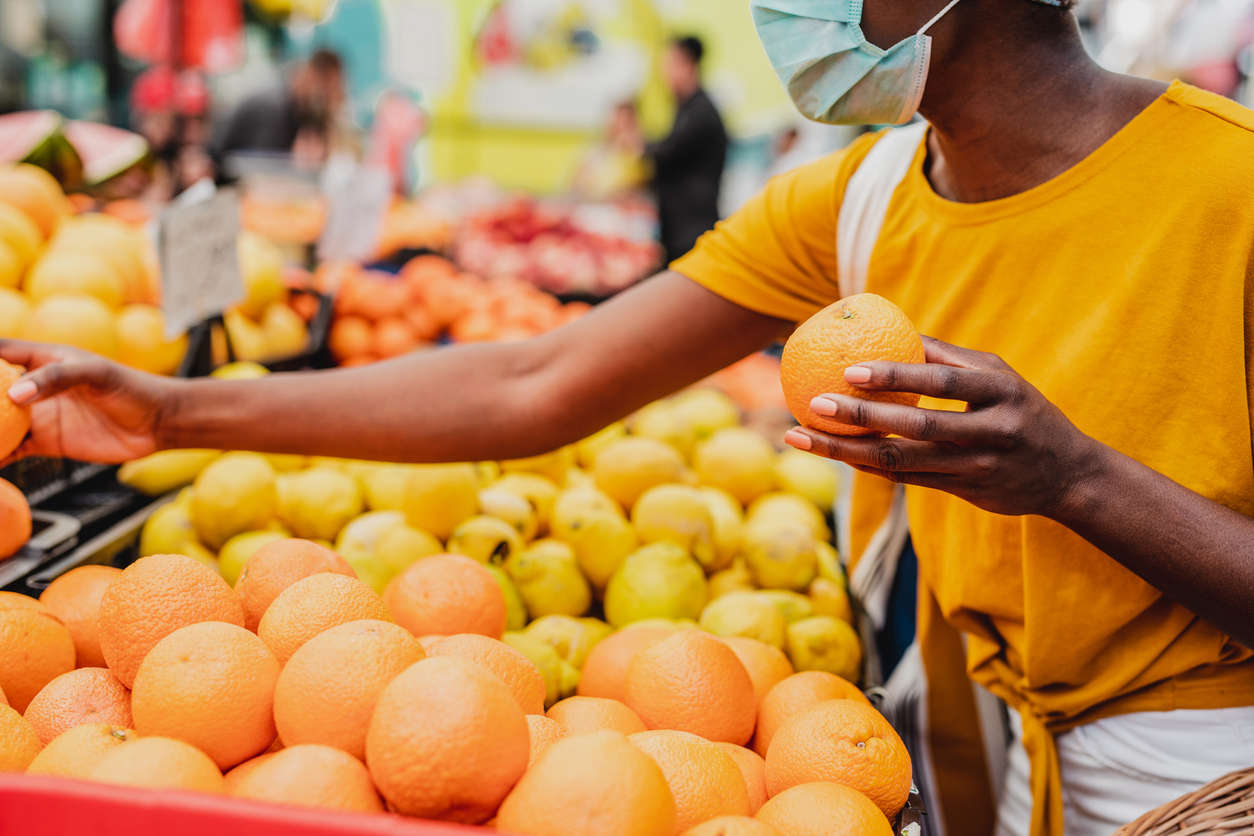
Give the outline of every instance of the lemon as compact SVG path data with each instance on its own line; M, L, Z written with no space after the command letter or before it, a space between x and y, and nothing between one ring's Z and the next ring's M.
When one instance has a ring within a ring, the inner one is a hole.
M599 619L588 617L580 618L558 614L552 614L539 617L529 625L524 632L541 640L553 647L560 657L576 668L581 670L592 647L612 633L614 628Z
M25 295L9 286L5 286L3 280L3 267L0 265L0 338L18 339L24 337L26 322L30 315L31 307ZM3 252L7 245L0 241L0 262L3 258Z
M218 553L218 570L226 582L234 588L239 575L248 559L259 549L268 543L287 538L283 533L263 530L246 532L235 535L226 542Z
M320 465L301 472L283 474L279 479L279 518L300 538L334 540L347 523L362 514L364 507L363 491L358 480L342 470Z
M790 589L796 591L805 590L817 574L817 542L809 530L795 520L787 519L761 520L746 526L744 534L744 554L747 566L756 584L767 589Z
M306 469L309 465L310 459L304 455L263 453L263 455L277 473L288 473Z
M559 686L558 701L576 695L581 678L581 671L564 659L559 658Z
M829 672L855 683L860 679L862 652L858 635L848 623L833 617L818 615L796 621L787 627L786 651L797 672L815 670Z
M131 304L122 308L115 320L118 336L118 360L127 365L155 374L172 375L177 372L186 352L188 341L184 333L171 340L166 338L164 317L160 309L152 305L142 304Z
M454 530L447 544L448 552L468 556L482 563L502 565L512 557L523 552L526 546L516 530L508 523L496 517L485 515L478 515L463 522Z
M688 618L674 619L666 618L648 618L625 625L621 630L640 629L655 629L671 631L699 629L696 620Z
M639 437L629 437L610 443L597 455L594 470L596 485L625 508L630 509L640 495L650 488L661 484L686 481L684 459L674 447L655 439Z
M268 306L283 299L287 292L282 279L283 260L281 252L277 246L259 234L247 230L240 233L237 242L237 250L246 299L238 307L249 317L260 318Z
M723 489L744 505L748 505L759 496L774 489L776 485L774 469L775 450L765 438L754 431L741 427L733 427L720 430L696 447L695 468L702 484Z
M117 474L118 481L151 496L157 496L192 483L207 466L221 456L223 452L216 450L186 449L161 451L122 465Z
M193 524L190 509L180 502L172 502L155 510L144 524L141 533L139 546L140 558L156 554L175 554L185 541L197 539L197 533Z
M282 534L286 538L292 538L293 532L288 528L278 519L271 519L263 530ZM315 542L329 542L327 541L317 541L315 537Z
M235 357L246 361L261 362L271 358L270 356L264 333L260 326L237 309L224 313L224 326Z
M740 412L734 401L721 391L710 387L701 387L678 394L672 400L674 408L678 414L691 428L696 441L703 441L721 429L738 426L741 422Z
M218 549L234 534L263 529L274 515L277 505L276 479L274 470L264 458L257 453L231 452L219 457L206 466L196 478L192 509L192 518L200 541L211 549Z
M373 558L377 553L378 545L383 535L395 527L405 524L405 515L399 511L373 511L359 515L346 524L339 533L335 541L334 550L351 563L355 559Z
M831 533L823 514L819 509L801 494L785 492L772 492L761 496L750 505L746 515L751 524L758 519L791 518L806 525L816 539L825 541L830 539Z
M524 499L531 505L535 512L537 525L537 536L548 533L556 500L559 494L559 488L553 481L541 475L527 472L509 472L490 484L491 489L506 491Z
M556 496L552 505L550 522L552 530L555 534L570 530L584 514L591 512L603 512L623 516L623 511L620 505L606 493L593 484L572 486L563 490Z
M304 320L290 307L284 302L276 302L267 306L261 320L261 327L267 350L267 356L277 358L292 357L305 351L309 343L309 334Z
M832 461L790 447L778 455L775 461L775 474L781 488L802 495L824 512L830 512L833 507L839 487L839 472Z
M504 520L513 526L524 541L530 541L537 536L539 524L535 509L525 497L503 489L489 487L478 492L478 499L481 510L486 514Z
M545 705L546 710L559 700L561 681L561 659L552 647L544 641L521 632L509 632L504 633L502 641L522 653L539 669L545 683L546 692Z
M605 446L628 435L625 424L621 422L616 422L582 440L575 445L578 462L584 469L592 469L594 465L596 456Z
M521 631L526 627L529 616L526 605L515 583L501 566L489 565L486 567L496 580L501 589L506 601L507 621L506 630L511 631Z
M787 622L791 623L815 614L812 602L807 596L791 590L781 589L765 589L756 594L768 601L778 609L785 618Z
M393 510L403 510L405 492L413 471L412 466L396 464L382 464L370 463L358 468L356 473L363 486L366 504L372 511Z
M808 595L811 602L814 614L830 616L852 624L853 620L853 614L847 591L844 585L822 577L814 579L808 590Z
M581 571L597 589L604 589L625 558L636 549L638 542L634 529L618 512L590 509L578 515L573 515L553 531L553 537L572 546Z
M634 436L654 439L669 444L681 453L686 460L691 454L697 437L693 427L669 400L660 400L645 406L628 419L627 427Z
M0 287L7 289L14 289L20 286L25 266L19 253L4 237L0 235ZM17 294L25 302L26 297L21 294Z
M753 638L782 649L784 645L787 622L782 613L769 601L760 597L756 592L733 591L714 600L705 607L698 622L701 629L719 636L740 636Z
M716 557L710 568L717 570L728 566L739 551L743 524L743 518L740 504L735 498L721 489L704 486L698 489L710 512L714 525L714 545Z
M502 476L502 470L499 463L494 461L478 462L473 464L475 468L480 487L487 487Z
M403 508L412 527L429 532L438 539L446 540L455 528L478 513L478 479L475 466L467 464L449 465L428 465L414 466L404 493Z
M698 618L707 600L707 588L704 573L698 563L680 546L666 541L643 546L631 554L623 561L608 583L604 603L607 620L617 628L647 618Z
M219 367L212 372L210 376L215 378L227 380L246 380L257 379L270 374L269 369L253 361L237 361Z
M387 582L421 558L442 553L444 549L440 542L427 532L416 529L407 524L403 524L386 529L379 538L371 564L373 573L384 579L381 585L385 587ZM381 593L381 589L376 586L376 590Z
M180 546L168 553L183 555L196 560L220 574L217 560L214 553L195 540L186 540Z
M820 541L815 544L818 563L818 576L839 584L844 588L847 588L847 578L838 552L830 542Z
M554 614L578 616L586 612L591 603L591 591L587 581L580 571L573 549L566 543L552 539L535 542L529 549L512 554L503 566L517 586L533 619Z
M709 504L697 489L686 485L664 484L649 489L640 496L632 510L632 521L639 539L644 543L672 542L684 548L708 571L722 568L715 542L715 527Z
M501 461L500 466L503 472L525 472L538 474L545 477L555 483L559 483L564 480L567 470L576 464L576 454L574 448L569 446L543 455L522 459Z
M752 577L743 560L736 560L731 567L712 574L708 579L710 599L715 599L734 591L752 591L756 590Z

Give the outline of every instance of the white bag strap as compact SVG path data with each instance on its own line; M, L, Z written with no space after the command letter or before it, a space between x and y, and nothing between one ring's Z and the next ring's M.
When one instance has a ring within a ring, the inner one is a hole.
M838 282L841 298L864 292L867 285L867 272L870 259L881 229L893 194L908 172L927 129L927 122L920 122L901 128L890 130L874 144L847 184L838 218L836 247L838 264Z

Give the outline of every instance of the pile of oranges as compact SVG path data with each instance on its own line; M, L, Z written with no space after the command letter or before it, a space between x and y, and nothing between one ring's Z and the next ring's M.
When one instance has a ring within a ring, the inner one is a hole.
M125 569L86 565L61 576L38 600L0 592L0 769L164 790L196 791L273 803L487 825L503 832L536 836L735 836L886 836L911 787L911 761L900 738L853 684L822 670L794 673L778 649L753 639L654 625L626 627L598 641L587 654L578 694L544 709L546 685L537 666L504 641L508 608L501 588L486 565L463 555L439 554L416 561L377 595L338 553L307 540L283 539L266 544L247 561L234 588L202 563L180 555L146 556Z

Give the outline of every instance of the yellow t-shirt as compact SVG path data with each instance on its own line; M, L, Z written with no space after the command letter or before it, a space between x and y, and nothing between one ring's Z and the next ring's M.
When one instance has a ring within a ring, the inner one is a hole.
M925 143L893 197L868 270L867 290L897 302L923 333L968 348L997 353L1055 404L1084 432L1197 492L1249 516L1254 514L1254 458L1251 451L1251 372L1254 351L1254 293L1251 288L1254 220L1254 113L1227 100L1178 82L1106 143L1065 173L1023 194L965 205L938 197L924 175ZM1250 652L1169 599L1068 529L1045 518L996 516L942 492L909 487L906 502L921 575L947 620L967 634L970 675L1054 732L1100 717L1133 711L1254 705L1254 666ZM845 185L878 136L866 136L837 154L773 180L761 194L706 236L672 268L740 305L773 316L800 321L837 299L836 224Z

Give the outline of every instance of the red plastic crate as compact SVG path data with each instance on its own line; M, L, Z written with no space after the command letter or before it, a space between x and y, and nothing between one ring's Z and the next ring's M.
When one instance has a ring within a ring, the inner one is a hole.
M0 774L0 836L476 836L494 832L481 828L415 820L389 814L365 815L280 806L187 792L145 790L41 776Z

